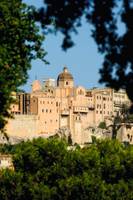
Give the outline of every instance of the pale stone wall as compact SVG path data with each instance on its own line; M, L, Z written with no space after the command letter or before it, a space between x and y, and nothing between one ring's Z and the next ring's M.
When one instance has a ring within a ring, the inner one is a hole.
M120 128L117 133L117 139L121 142L130 142L128 143L133 144L133 124L128 125L130 124L123 124Z
M60 127L69 127L68 116L62 116L60 120Z
M38 99L38 108L39 124L39 130L40 134L41 132L44 133L42 132L51 133L55 133L55 130L59 129L59 123L60 101L58 98L40 97Z
M72 137L73 144L77 143L78 144L82 144L82 125L80 120L75 120L74 125L74 133Z
M60 98L64 98L72 96L74 96L74 92L75 92L74 88L71 88L67 87L69 88L64 88L56 87L55 90L55 96Z
M14 119L10 119L6 127L7 133L9 136L13 136L25 138L26 137L30 137L34 135L38 134L38 116L32 115L16 115L15 114Z

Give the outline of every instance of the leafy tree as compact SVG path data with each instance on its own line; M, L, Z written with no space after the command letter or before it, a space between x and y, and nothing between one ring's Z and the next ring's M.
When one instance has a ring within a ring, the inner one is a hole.
M5 146L2 151L7 151L13 154L13 156L15 171L6 170L0 171L0 200L11 199L27 199L31 200L38 199L51 200L49 199L69 200L73 199L82 200L94 199L95 200L110 200L114 199L123 200L132 200L133 196L133 146L125 146L116 140L110 140L98 141L93 144L81 149L79 147L74 149L68 150L67 145L64 141L53 139L45 140L40 138L35 140L21 143L9 148Z
M36 20L41 22L43 28L47 31L48 25L53 21L55 31L59 31L64 34L64 38L62 46L64 50L72 46L74 43L71 38L71 33L73 32L78 33L78 27L82 25L82 17L84 16L88 23L92 25L92 36L97 43L99 52L104 55L104 59L103 66L100 70L101 77L100 82L106 83L106 86L110 86L116 89L122 88L126 89L129 98L133 101L133 94L132 90L133 86L133 46L132 44L133 26L132 20L133 16L133 11L132 0L94 0L72 0L74 1L66 0L44 0L44 7L40 8L36 14L35 13Z
M101 121L99 125L98 128L105 129L106 129L106 124L104 121L102 123Z
M0 129L4 129L3 128L6 122L7 117L11 116L9 111L10 109L10 105L14 100L12 96L13 92L17 91L19 87L26 82L28 76L27 72L31 67L31 60L39 58L45 62L44 57L46 53L42 47L42 41L44 40L44 36L41 35L33 17L33 12L35 12L35 7L30 7L25 4L23 4L21 0L1 0L0 3L0 75Z

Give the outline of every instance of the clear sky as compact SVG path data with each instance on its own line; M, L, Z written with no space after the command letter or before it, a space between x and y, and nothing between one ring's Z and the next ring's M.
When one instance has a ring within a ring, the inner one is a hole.
M35 80L35 77L41 81L44 79L48 78L52 78L56 79L58 75L62 70L64 66L67 66L69 70L72 74L74 78L75 82L75 85L80 85L86 87L86 88L97 87L101 86L98 82L100 76L98 72L100 68L102 65L102 57L97 51L97 47L93 39L90 35L91 35L90 28L89 30L89 25L84 22L83 21L83 25L79 30L79 34L76 34L78 35L73 34L73 38L75 45L75 46L69 49L65 52L61 49L62 37L61 33L56 34L58 35L53 35L51 34L46 36L46 38L44 42L44 47L47 52L46 60L50 62L50 64L46 65L40 61L39 60L32 62L32 68L29 72L29 78L26 85L22 88L25 89L23 90L30 91L31 87L31 83ZM38 7L42 6L43 4L42 5L43 0L23 0L28 4L33 4Z

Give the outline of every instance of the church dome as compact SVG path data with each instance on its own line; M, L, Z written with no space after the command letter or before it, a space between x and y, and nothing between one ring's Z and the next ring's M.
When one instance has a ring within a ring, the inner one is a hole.
M73 77L69 71L68 71L67 67L64 67L63 72L59 74L58 79L57 77L57 82L62 81L68 81L66 80L70 81L73 81Z

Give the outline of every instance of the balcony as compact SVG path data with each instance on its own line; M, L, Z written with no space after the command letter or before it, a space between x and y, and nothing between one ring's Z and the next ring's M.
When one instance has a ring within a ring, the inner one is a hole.
M74 106L73 111L73 112L78 113L78 112L83 113L88 113L89 110L88 107L84 106Z
M120 101L114 101L114 107L117 107L122 108L123 107L123 103Z

